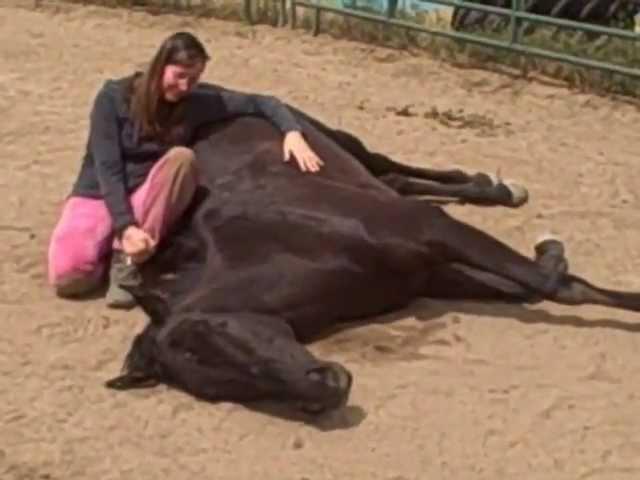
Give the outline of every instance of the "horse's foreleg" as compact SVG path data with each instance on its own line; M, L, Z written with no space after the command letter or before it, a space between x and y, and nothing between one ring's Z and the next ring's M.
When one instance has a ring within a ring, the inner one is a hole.
M595 304L636 311L640 311L640 293L616 291L597 287L577 276L566 274L562 269L550 272L542 265L524 256L505 244L485 233L469 225L451 218L441 209L431 208L429 225L425 230L424 239L432 254L451 262L456 262L488 272L512 281L544 299L567 305Z
M436 298L503 301L501 302L532 303L540 300L540 296L518 283L498 275L457 263L440 265L434 268L429 277L427 288L422 294L429 297ZM535 247L535 262L548 274L566 273L568 266L564 253L564 247L558 240L545 238L539 241Z
M640 292L628 292L602 288L592 284L585 279L574 275L568 275L562 278L557 292L553 299L556 302L569 305L584 305L588 304L599 305L633 311L640 311Z

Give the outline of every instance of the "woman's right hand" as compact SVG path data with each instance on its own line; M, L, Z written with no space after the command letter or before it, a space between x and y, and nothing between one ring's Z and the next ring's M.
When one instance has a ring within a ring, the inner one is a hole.
M123 233L121 241L123 250L126 255L130 257L133 262L138 263L142 263L152 255L156 247L156 243L149 234L140 228L132 225L126 228Z

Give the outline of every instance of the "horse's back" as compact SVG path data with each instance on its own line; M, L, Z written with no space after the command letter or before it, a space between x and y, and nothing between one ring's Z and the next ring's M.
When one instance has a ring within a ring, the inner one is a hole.
M267 172L273 175L280 176L292 182L300 182L306 176L353 188L365 189L383 195L398 196L393 190L371 174L360 161L340 146L303 117L298 119L303 128L303 133L310 146L325 164L320 172L301 172L294 158L284 163L283 135L268 120L259 117L245 116L217 125L210 126L200 132L194 147L203 183L213 189L221 180L243 172L254 172L254 179Z

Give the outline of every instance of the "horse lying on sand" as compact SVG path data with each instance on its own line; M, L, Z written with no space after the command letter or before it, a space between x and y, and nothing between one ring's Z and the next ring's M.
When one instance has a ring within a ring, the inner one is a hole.
M327 127L297 111L310 144L326 164L318 174L304 174L282 160L281 135L262 118L244 117L205 129L194 146L202 179L202 193L185 223L142 269L143 284L129 288L151 321L134 339L121 375L106 382L113 389L143 388L163 383L205 400L245 402L266 399L288 402L309 413L336 409L348 401L353 375L341 364L317 358L303 345L332 326L400 309L419 297L525 302L546 300L573 305L589 303L640 311L640 293L625 293L599 288L569 272L562 243L552 238L538 243L532 260L484 232L451 217L443 208L417 195L440 195L483 204L518 206L526 199L526 190L494 182L485 174L469 175L461 171L437 171L410 167L369 151L354 136Z

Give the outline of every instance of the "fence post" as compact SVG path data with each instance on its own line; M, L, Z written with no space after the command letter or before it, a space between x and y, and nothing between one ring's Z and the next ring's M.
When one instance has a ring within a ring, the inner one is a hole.
M279 24L278 26L282 27L286 25L288 23L287 6L287 0L280 0L280 7Z
M248 24L253 25L254 21L252 13L252 1L254 0L244 0L244 12L245 20L246 20Z
M520 12L522 9L522 0L512 0L512 6L510 22L511 32L512 34L510 44L517 44L520 42L521 24L521 19L515 16L516 12Z
M320 32L321 10L321 9L316 6L314 10L314 15L313 30L312 34L313 36L317 36Z
M387 2L385 14L386 18L389 19L394 18L397 10L397 5L399 0L387 0Z
M290 26L291 24L291 29L295 29L297 25L297 0L291 0L291 19Z

